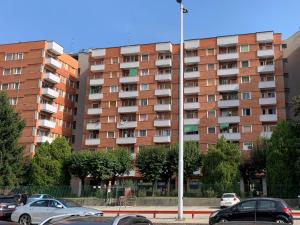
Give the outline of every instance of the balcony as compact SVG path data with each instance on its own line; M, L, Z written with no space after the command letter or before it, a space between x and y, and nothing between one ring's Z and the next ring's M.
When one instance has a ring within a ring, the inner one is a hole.
M188 79L186 80L191 79L195 79L199 78L200 74L200 72L198 71L194 71L192 72L184 72L184 79Z
M100 143L100 138L93 138L89 139L86 139L85 141L85 145L89 145L87 146L92 145L99 145Z
M93 94L89 94L89 100L93 100L91 101L97 100L101 100L103 98L103 94L101 93L91 93Z
M134 113L138 111L138 106L120 106L122 107L118 107L118 113Z
M90 86L99 86L104 84L104 79L102 78L96 78L94 79L90 79Z
M218 136L220 139L223 135L226 140L237 141L241 139L241 134L239 133L222 133L218 134Z
M94 72L99 72L104 71L105 67L105 65L103 64L97 64L95 65L91 65L91 71Z
M274 50L272 49L267 49L265 50L258 50L257 53L258 58L264 58L273 57L274 55Z
M171 141L171 136L154 136L153 138L153 142L156 143L170 143Z
M223 108L238 107L240 105L239 100L222 100L218 101L218 106L219 108Z
M274 38L273 36L273 32L261 32L256 34L256 38L257 42L272 42Z
M53 41L49 42L48 41L47 50L55 54L56 55L61 55L65 52L62 51L64 51L63 47L59 45L59 44Z
M184 44L184 49L190 50L195 49L197 49L199 46L199 40L187 40L189 41L185 41Z
M195 86L197 87L184 87L184 94L196 94L200 92L199 86Z
M258 86L260 89L271 88L275 88L276 86L275 81L260 81Z
M134 137L119 137L118 139L117 137L116 144L136 144L136 138Z
M238 91L239 89L239 84L227 84L223 85L218 85L217 88L218 92L225 92Z
M240 116L221 116L219 117L218 118L218 123L240 123Z
M200 106L199 102L191 102L187 103L184 103L184 110L188 110L199 109L200 107Z
M47 119L39 119L38 123L40 127L50 128L51 129L55 128L55 124L56 126L55 122L52 121Z
M88 122L86 125L86 130L100 130L101 128L101 123L99 122Z
M37 143L47 143L45 142L52 143L53 142L53 138L48 136L40 135L42 136L37 136Z
M258 73L271 73L275 72L275 66L273 65L265 65L263 66L259 66L257 70L258 70Z
M217 37L217 45L220 46L225 46L236 45L238 42L238 36L226 36L222 37Z
M133 61L135 62L124 62L120 63L120 68L122 69L137 68L139 67L139 62L137 61Z
M234 60L238 59L238 53L226 53L224 54L218 54L217 56L217 60L220 61L227 61Z
M55 84L60 83L60 77L57 75L50 72L44 74L44 79L47 80L47 81Z
M121 54L123 55L138 54L140 51L140 46L138 45L134 45L136 46L127 46L121 47Z
M171 89L156 89L155 92L155 96L171 96L172 92Z
M170 73L166 74L156 74L155 76L155 80L158 81L171 81L172 79L172 74Z
M119 98L126 98L124 99L129 98L136 98L138 95L138 91L122 91L120 92L119 93Z
M119 78L119 82L122 84L131 83L137 83L139 81L139 77L137 76L126 76L128 77L123 77Z
M154 120L154 127L171 127L171 120L169 119L159 120L161 119L158 119Z
M260 121L263 122L276 122L278 120L277 115L278 114L268 114L264 115L260 115Z
M239 73L239 69L237 68L231 68L227 69L221 69L217 70L217 75L220 76L226 76L237 75Z
M170 43L159 43L157 44L156 45L156 51L159 52L172 52L172 44Z
M106 52L106 50L104 49L94 49L92 50L91 51L91 57L96 58L101 58L105 56Z
M137 121L122 121L118 123L117 124L117 128L120 129L136 128L137 126Z
M171 111L171 104L156 104L154 107L154 111Z
M199 134L193 134L191 135L184 135L184 141L199 141L200 139L200 138Z
M172 67L172 59L157 59L155 63L156 66L159 67Z
M184 125L198 125L200 122L199 118L192 118L188 119L184 119Z
M42 88L42 95L44 95L50 98L57 98L59 95L59 93L53 89L51 88Z
M273 105L277 104L277 102L276 97L272 97L268 98L259 98L259 104L262 105Z
M201 62L200 61L200 60L199 56L195 56L191 57L185 57L184 59L184 63L187 64L193 64Z
M260 137L268 139L270 139L272 135L272 134L271 130L270 132L262 132L260 133Z
M44 112L51 113L56 113L57 111L57 107L51 104L45 103L44 104L40 104L40 110Z
M102 112L102 108L89 108L87 112L88 115L100 115Z
M62 65L63 64L59 61L53 58L46 58L45 60L45 64L55 69L61 69Z

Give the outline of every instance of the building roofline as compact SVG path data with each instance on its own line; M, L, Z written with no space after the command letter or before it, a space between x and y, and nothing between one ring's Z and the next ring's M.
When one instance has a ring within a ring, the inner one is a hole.
M0 46L9 45L24 44L31 43L46 42L54 42L61 46L62 48L63 46L61 44L54 40L35 40L33 41L23 41L11 43L3 43L5 44L0 43Z

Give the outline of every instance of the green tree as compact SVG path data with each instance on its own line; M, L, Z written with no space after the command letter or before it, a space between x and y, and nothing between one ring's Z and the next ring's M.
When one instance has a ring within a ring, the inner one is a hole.
M234 191L234 186L239 180L240 175L239 173L240 157L241 153L238 145L231 143L227 142L224 137L218 138L217 145L210 145L207 154L203 156L203 165L202 169L203 177L203 182L207 187L209 186L213 188L218 194L220 194L225 191L227 192Z
M300 116L300 95L296 96L295 95L292 99L291 103L293 108L294 114L296 117L299 116Z
M71 148L69 144L65 138L57 138L50 144L47 142L43 144L38 148L36 153L34 157L31 161L30 169L29 174L29 180L31 185L40 186L50 186L69 183L69 178L66 165L66 161L71 155Z
M296 161L298 156L297 150L299 141L295 127L286 121L282 121L277 124L274 130L271 138L269 142L269 147L267 151L267 178L269 190L269 195L276 197L294 197L297 193L298 185Z
M129 174L130 171L133 167L132 162L133 164L133 160L130 153L129 153L127 149L123 148L116 148L115 150L108 152L112 160L111 163L112 167L112 185L114 185L116 178L116 177L126 175L124 174Z
M157 182L161 176L162 176L166 161L167 150L165 147L159 146L149 146L151 147L146 147L140 150L138 154L137 153L136 165L146 182L147 181L148 181L152 183L152 193L154 196L154 186L155 188Z
M6 93L0 93L0 148L0 186L15 186L22 182L23 166L23 148L17 143L25 126L24 122L19 115L10 105Z
M89 169L90 174L93 178L101 181L106 180L108 180L111 176L112 178L114 165L115 162L113 157L105 152L93 152L91 156L90 164Z

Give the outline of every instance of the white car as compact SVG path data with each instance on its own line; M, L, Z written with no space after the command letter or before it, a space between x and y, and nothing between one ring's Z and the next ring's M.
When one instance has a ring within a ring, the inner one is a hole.
M232 206L240 202L240 200L235 193L224 193L221 198L220 203L220 207L223 208Z
M15 211L12 213L11 218L12 221L17 222L23 225L38 224L50 217L64 214L85 215L102 216L103 212L95 209L82 207L72 202L63 200L51 199L40 199L42 200L37 200L29 203L23 206L17 207Z

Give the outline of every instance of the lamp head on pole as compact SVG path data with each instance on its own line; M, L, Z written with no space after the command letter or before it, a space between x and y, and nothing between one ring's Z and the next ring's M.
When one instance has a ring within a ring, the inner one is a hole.
M177 2L177 3L181 4L182 2L182 0L176 0Z

